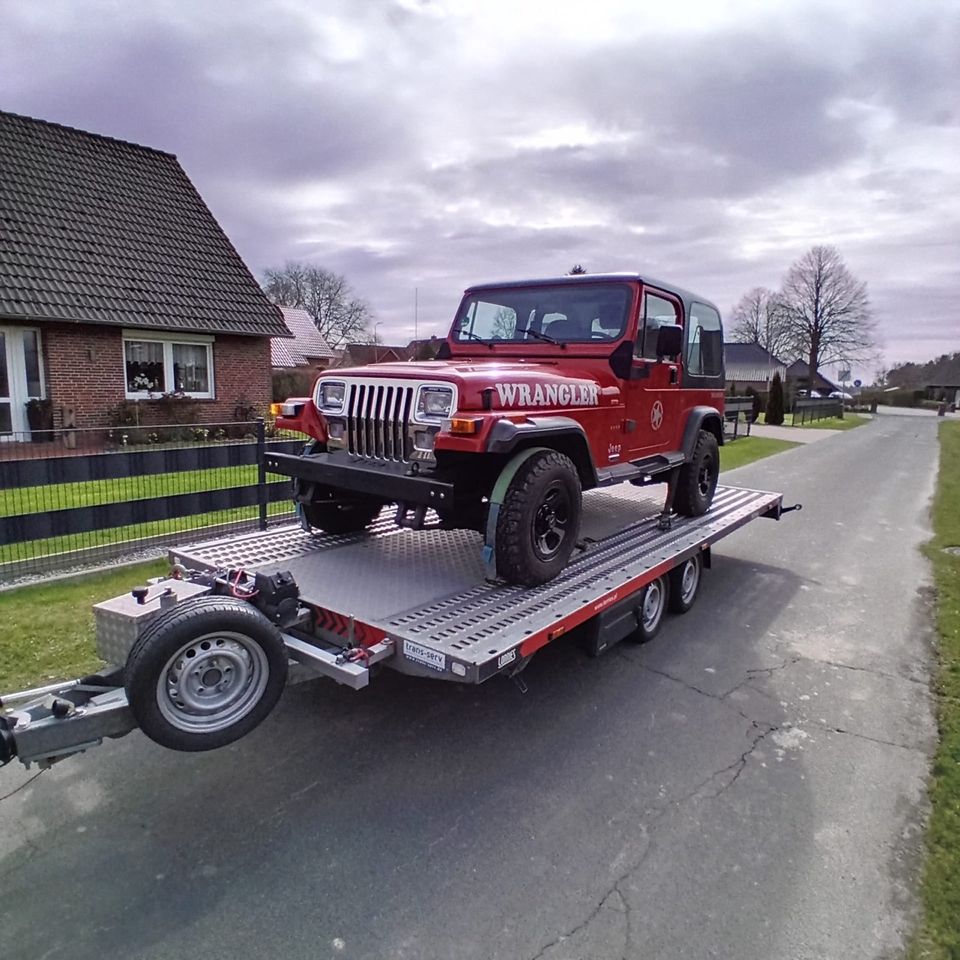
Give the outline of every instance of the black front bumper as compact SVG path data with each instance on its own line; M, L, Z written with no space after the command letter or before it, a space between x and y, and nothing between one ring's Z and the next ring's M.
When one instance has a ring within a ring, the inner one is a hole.
M269 452L264 455L266 471L325 485L337 489L382 499L386 501L428 505L435 508L454 503L454 487L452 483L436 479L432 473L416 474L411 472L411 464L394 463L355 457L345 453L324 453L296 455Z

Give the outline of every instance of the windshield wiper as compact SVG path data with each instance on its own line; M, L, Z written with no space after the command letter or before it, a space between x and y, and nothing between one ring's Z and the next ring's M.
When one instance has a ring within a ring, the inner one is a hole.
M492 341L478 335L472 331L464 329L461 329L458 333L458 337L466 337L488 345L492 350L493 346Z
M529 328L524 331L528 336L532 335L536 338L550 343L556 345L560 345L560 341L546 334L545 334Z

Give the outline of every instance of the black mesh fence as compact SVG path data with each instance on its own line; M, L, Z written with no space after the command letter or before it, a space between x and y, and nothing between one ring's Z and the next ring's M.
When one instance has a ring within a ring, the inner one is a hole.
M221 424L140 426L105 429L74 429L3 435L0 445L0 581L149 552L161 553L165 546L237 531L256 529L294 517L289 479L265 473L262 460L267 450L296 453L305 441L299 434L278 435L271 425L259 420Z

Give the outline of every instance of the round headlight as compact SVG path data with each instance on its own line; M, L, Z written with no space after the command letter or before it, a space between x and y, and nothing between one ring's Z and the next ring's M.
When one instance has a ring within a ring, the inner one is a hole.
M341 381L329 381L320 383L318 395L318 405L322 411L337 411L342 410L344 401L345 391L345 383Z
M422 387L419 394L417 411L420 418L443 419L449 416L452 411L453 395L452 387L435 387Z

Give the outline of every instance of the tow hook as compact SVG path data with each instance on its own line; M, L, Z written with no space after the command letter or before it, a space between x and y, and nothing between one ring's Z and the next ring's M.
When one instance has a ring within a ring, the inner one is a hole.
M0 766L5 765L13 760L17 754L16 745L12 731L12 726L13 722L11 718L0 715Z
M780 511L781 515L787 513L794 511L802 511L802 504L798 503L793 505L785 507L781 507Z

